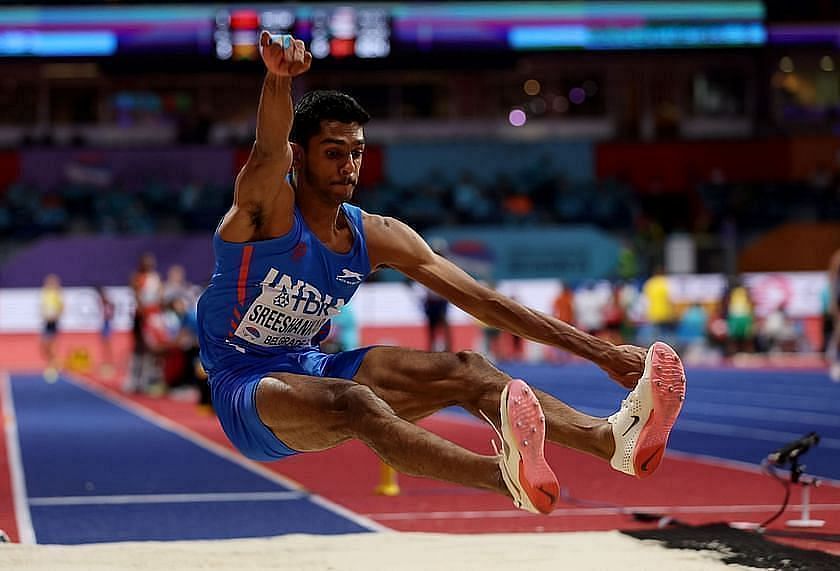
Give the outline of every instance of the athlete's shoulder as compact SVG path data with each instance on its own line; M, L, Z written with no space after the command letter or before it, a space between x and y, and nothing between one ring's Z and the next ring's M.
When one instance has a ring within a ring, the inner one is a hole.
M397 239L403 234L407 232L413 232L408 225L398 219L393 217L374 214L361 210L362 218L366 234L372 238L380 238L387 241Z
M418 233L405 223L396 218L373 214L366 214L364 224L368 246L368 250L372 268L383 266L393 266L417 263L422 260L427 253L428 247Z
M368 212L360 208L358 208L366 225L374 226L388 230L403 228L410 228L407 224L401 220L395 217Z

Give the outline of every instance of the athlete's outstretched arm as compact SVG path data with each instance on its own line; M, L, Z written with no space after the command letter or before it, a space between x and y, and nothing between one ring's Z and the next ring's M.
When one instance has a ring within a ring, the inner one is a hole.
M412 229L396 219L372 215L368 215L364 224L372 268L386 266L397 270L441 295L477 319L489 325L528 339L561 348L591 361L606 371L613 380L628 388L634 387L643 371L646 352L643 348L627 345L617 346L581 331L562 321L527 307L508 297L479 283L463 270L442 256L435 254L422 238Z
M225 241L242 242L259 239L268 221L272 223L272 231L283 232L291 227L294 198L293 192L285 179L292 162L292 151L288 140L293 120L293 107L291 95L291 78L308 70L312 60L311 54L305 50L303 42L287 36L281 36L274 42L271 35L264 31L260 37L260 52L267 69L259 103L256 133L256 139L246 163L237 177L233 205L224 218L220 227L220 235Z

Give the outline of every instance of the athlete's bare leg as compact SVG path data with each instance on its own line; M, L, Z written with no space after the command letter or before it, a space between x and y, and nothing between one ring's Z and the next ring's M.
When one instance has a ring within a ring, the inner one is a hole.
M458 405L480 418L480 410L488 416L499 426L499 400L502 389L512 378L495 368L483 355L469 351L454 353L431 353L396 347L375 347L368 352L354 380L368 387L386 402L402 418L415 421L448 406ZM609 460L614 453L615 443L609 423L604 419L583 414L547 393L535 390L546 417L546 439Z
M366 386L347 380L310 377L285 373L276 373L264 378L257 389L256 400L257 411L262 421L288 446L301 452L326 449L353 438L361 440L391 466L402 473L433 478L472 487L492 490L510 496L502 479L497 457L474 453L413 424L397 415L389 405Z

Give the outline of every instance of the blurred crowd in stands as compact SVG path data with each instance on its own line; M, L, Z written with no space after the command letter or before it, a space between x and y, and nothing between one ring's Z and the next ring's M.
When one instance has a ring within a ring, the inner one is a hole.
M71 184L55 189L43 190L16 183L9 186L5 192L0 192L0 239L28 240L47 235L76 234L119 234L138 235L158 233L204 232L213 229L221 216L229 205L232 189L193 184L174 186L150 182L137 191L127 192L118 188Z
M720 300L707 304L696 303L681 306L674 303L667 276L658 268L652 276L638 284L631 282L588 282L576 288L564 283L553 304L553 312L556 317L592 334L619 344L630 343L646 346L657 340L663 340L679 348L688 362L716 362L737 354L756 353L772 354L822 350L811 345L801 322L790 317L783 302L778 304L766 315L758 316L749 289L737 278L732 279Z
M591 224L638 242L657 241L668 232L683 231L698 234L720 234L734 224L743 237L791 221L840 221L840 173L827 168L814 172L810 180L796 183L728 183L722 173L716 173L689 192L663 192L653 181L651 189L636 189L617 180L571 182L553 168L549 158L541 158L528 171L500 176L491 182L481 182L469 171L449 176L433 170L421 184L405 185L396 180L358 189L355 201L369 211L399 217L422 232L433 226ZM69 234L143 234L211 232L229 204L233 187L191 183L164 183L153 180L132 182L132 190L125 190L119 180L108 186L70 182L58 188L34 188L18 182L0 190L0 240L28 241L44 235Z

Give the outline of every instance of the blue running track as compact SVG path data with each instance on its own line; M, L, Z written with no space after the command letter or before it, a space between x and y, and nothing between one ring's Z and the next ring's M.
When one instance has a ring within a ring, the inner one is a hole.
M255 473L66 380L47 385L39 376L12 375L11 381L23 466L33 528L38 543L70 544L138 540L207 539L271 536L292 533L339 534L371 530L314 502L312 497Z
M840 481L840 384L832 383L824 372L715 369L698 369L687 369L687 388L685 405L669 441L669 449L758 465L771 452L811 431L815 431L822 437L819 444L802 457L808 473ZM552 394L576 408L595 416L606 416L615 412L627 393L596 367L585 364L572 364L564 366L503 363L500 367L513 376L522 378L534 386Z

